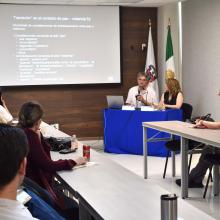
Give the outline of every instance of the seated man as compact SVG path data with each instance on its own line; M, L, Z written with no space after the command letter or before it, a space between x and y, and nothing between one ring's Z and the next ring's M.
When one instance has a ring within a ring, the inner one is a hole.
M202 188L203 186L202 182L204 178L208 168L210 167L210 163L206 160L204 160L205 155L209 154L213 152L213 147L206 147L203 151L200 157L199 161L194 169L192 169L189 175L189 180L188 187L191 188ZM196 123L195 127L201 128L216 129L220 129L220 122L213 122L201 120L197 120ZM181 186L181 180L179 179L176 180L177 185ZM216 155L219 159L220 161L220 156L219 151Z
M28 146L27 139L25 133L21 129L1 124L0 127L0 219L9 220L17 220L34 219L28 210L20 202L16 201L17 191L18 188L22 182L25 174L26 164L26 158L28 151Z
M126 102L127 105L135 106L135 107L139 108L142 106L147 105L151 106L153 103L157 103L158 101L156 97L156 93L155 92L152 88L147 85L149 85L149 81L147 78L146 74L143 72L139 72L137 75L137 81L138 85L131 88L130 88Z

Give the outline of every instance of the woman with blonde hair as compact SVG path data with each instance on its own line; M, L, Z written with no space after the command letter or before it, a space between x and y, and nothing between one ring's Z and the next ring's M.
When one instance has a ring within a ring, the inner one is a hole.
M180 85L179 81L176 79L170 78L166 80L166 90L164 94L162 95L160 103L161 104L167 109L180 109L183 103L183 96Z
M159 104L157 105L154 104L154 107L162 109L180 109L183 103L183 95L181 89L180 84L178 80L173 78L167 78L166 81L166 91L163 93Z

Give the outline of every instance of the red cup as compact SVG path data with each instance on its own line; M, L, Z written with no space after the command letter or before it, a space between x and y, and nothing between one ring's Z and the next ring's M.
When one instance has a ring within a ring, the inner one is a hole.
M83 157L86 157L89 162L90 159L90 146L86 145L83 145Z

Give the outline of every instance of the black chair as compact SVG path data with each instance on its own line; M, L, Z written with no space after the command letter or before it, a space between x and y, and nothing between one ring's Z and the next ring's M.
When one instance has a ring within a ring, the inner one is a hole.
M167 167L168 161L171 152L173 155L173 164L174 162L175 163L175 152L176 153L180 151L180 147L181 145L180 140L175 140L175 139L165 143L165 145L167 149L167 153L164 170L163 174L163 178L165 178L166 174ZM204 144L191 140L189 140L189 144L188 142L189 148L190 160L189 159L188 173L190 170L192 158L192 155L197 153L201 153L204 146ZM191 119L191 117L193 109L192 105L191 105L187 103L183 103L182 107L181 108L183 112L183 121L187 121L187 120ZM175 164L174 164L174 166L175 168Z
M210 180L212 181L212 172L213 166L220 166L220 154L208 154L204 156L204 160L208 161L211 164L209 168L209 172L208 177L205 188L203 196L204 199L206 196L207 191Z
M183 103L181 108L183 112L183 119L182 119L184 122L190 119L191 119L191 117L193 109L192 105L191 105L187 103Z
M55 207L55 202L54 204L53 199L48 192L32 180L30 178L26 177L25 177L23 181L22 186L23 187L33 192L48 204L53 207Z

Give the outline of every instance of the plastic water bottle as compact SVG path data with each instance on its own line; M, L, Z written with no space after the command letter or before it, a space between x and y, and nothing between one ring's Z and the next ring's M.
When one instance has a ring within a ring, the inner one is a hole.
M71 148L73 149L78 148L78 141L75 134L73 136L72 134L71 141Z

